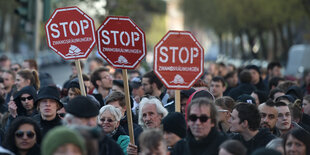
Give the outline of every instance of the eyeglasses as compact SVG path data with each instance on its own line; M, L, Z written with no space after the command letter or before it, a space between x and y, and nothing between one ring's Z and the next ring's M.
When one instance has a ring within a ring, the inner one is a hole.
M189 120L193 122L195 122L197 121L198 118L202 124L203 123L206 122L209 118L209 117L205 115L201 115L199 118L197 115L193 115L193 114L189 116Z
M64 118L66 113L58 113L58 116L62 118Z
M107 119L107 122L111 123L115 121L110 118L104 119L106 118L101 118L100 120L101 122L105 122Z
M220 109L222 110L216 110L219 112L228 112L228 110L224 110Z
M29 97L23 97L19 98L22 100L20 101L26 101L26 98L28 100L32 100L34 98L31 96L27 96Z
M17 70L18 72L19 68L11 68L11 70L16 72Z
M23 138L26 133L26 135L27 137L31 139L34 138L35 134L34 132L30 131L22 131L20 130L16 132L15 135L17 138Z

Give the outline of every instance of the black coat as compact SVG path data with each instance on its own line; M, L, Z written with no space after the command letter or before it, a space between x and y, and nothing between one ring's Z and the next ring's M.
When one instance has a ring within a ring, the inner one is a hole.
M117 143L110 137L106 135L105 135L100 139L99 144L99 155L122 155L124 154L123 151Z
M237 100L240 95L246 94L250 95L255 89L256 91L256 87L253 85L249 83L241 83L241 84L234 88L230 90L229 94L227 95L233 98L235 100Z
M140 135L143 131L142 127L139 125L138 125L137 121L138 121L134 114L132 114L133 118L132 117L133 121L133 127L134 135L135 143L138 147L139 145L139 137ZM125 115L125 117L120 120L120 127L121 125L127 135L129 135L128 123L127 119L127 115Z
M232 139L239 140L247 149L247 154L251 154L254 151L259 148L265 147L272 139L276 138L277 137L270 133L269 129L260 129L258 133L251 139L249 141L245 141L243 137L238 133L231 136Z
M188 134L186 138L176 143L173 149L172 154L173 155L217 155L219 150L219 145L227 139L228 138L221 133L220 132L219 133L215 127L213 127L207 137L197 141L191 133L189 129L188 132Z
M53 120L49 121L45 120L43 120L40 114L38 114L33 117L33 118L38 124L41 130L42 136L43 138L47 132L53 128L57 126L63 125L62 124L60 117L57 114L56 116Z

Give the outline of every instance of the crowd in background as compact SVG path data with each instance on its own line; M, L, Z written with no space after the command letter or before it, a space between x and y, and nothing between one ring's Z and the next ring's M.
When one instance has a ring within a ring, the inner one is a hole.
M87 61L87 69L85 63L80 64L83 69L88 71L82 75L86 96L82 95L80 84L77 75L77 69L74 62L70 63L72 73L60 89L52 79L62 72L52 75L40 71L35 60L29 59L19 63L12 63L8 57L1 55L0 63L0 154L35 155L77 154L81 155L112 154L139 154L144 155L157 154L164 155L168 154L177 155L245 155L290 154L310 155L310 72L306 71L301 79L282 76L282 65L277 62L270 62L266 69L253 65L237 67L231 64L219 63L208 63L203 76L195 82L192 88L180 91L181 112L175 112L175 91L167 89L153 71L146 71L139 66L134 70L128 70L128 77L131 109L131 116L127 112L124 85L124 81L121 69L115 69L100 58L92 58ZM134 144L130 141L128 124L132 125L133 130ZM127 115L132 117L132 124L127 121Z

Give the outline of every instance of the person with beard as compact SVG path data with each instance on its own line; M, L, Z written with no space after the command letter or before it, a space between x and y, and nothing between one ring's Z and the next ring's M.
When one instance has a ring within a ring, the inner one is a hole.
M255 150L261 147L265 147L272 139L277 138L268 131L270 130L264 129L259 129L261 118L260 119L260 114L257 108L254 104L244 103L240 103L235 106L230 118L229 123L231 123L231 126L230 131L235 132L235 134L232 134L231 137L232 139L239 140L247 149L247 154L250 154Z
M104 67L100 67L94 71L91 75L91 81L94 86L95 86L96 90L97 91L94 91L92 95L100 102L100 107L104 106L107 98L112 92L113 78L109 71L109 69Z
M263 103L258 106L258 109L260 113L261 117L260 124L260 128L268 128L272 134L273 133L275 135L279 135L279 131L277 130L276 125L278 118L278 112L275 106L275 103L271 100L269 100L265 103Z

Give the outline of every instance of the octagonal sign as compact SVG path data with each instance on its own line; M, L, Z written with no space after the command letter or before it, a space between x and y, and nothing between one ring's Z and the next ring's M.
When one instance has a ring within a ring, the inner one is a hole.
M54 11L50 18L46 23L45 28L47 39L48 46L63 58L67 60L72 59L76 59L87 58L96 43L95 30L94 23L93 19L88 16L81 10L77 7L68 7L64 8L59 8Z
M129 17L115 16L108 16L102 24L97 31L97 41L99 54L108 62L115 68L130 69L134 69L140 62L145 56L146 52L145 34Z
M168 89L189 89L200 77L203 73L204 61L204 51L202 47L196 39L190 32L186 31L169 31L157 44L154 48L154 65L153 65L155 73Z

